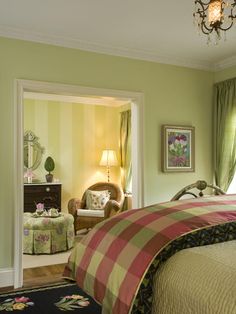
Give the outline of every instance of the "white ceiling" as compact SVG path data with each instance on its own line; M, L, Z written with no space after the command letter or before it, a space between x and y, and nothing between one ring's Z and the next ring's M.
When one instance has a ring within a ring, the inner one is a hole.
M222 41L218 46L213 45L209 47L206 43L206 35L199 36L193 22L194 0L171 0L167 1L153 0L0 0L0 36L10 37L42 42L111 54L131 57L135 58L179 65L183 65L197 68L214 69L222 68L236 64L236 25L227 32L227 42Z

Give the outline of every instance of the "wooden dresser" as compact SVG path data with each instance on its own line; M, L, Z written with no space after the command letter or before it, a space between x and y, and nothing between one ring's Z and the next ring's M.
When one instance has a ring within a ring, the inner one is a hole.
M45 208L45 209L56 208L60 211L61 209L61 183L41 183L37 184L33 183L34 184L24 184L24 212L34 212L36 209L36 204L39 203L43 203Z

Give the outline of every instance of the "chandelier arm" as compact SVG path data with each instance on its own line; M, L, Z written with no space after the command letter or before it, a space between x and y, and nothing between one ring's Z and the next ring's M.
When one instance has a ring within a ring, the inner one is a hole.
M230 29L233 25L233 20L230 25L226 28L224 28L220 26L218 28L223 31L226 31Z
M206 17L207 16L204 11L200 11L200 8L197 12L202 19L204 20Z
M226 28L219 26L219 29L225 31L226 31L232 27L234 22L233 21L234 18L235 20L236 16L236 12L234 16L233 12L236 7L236 0L233 1L235 2L231 4L232 8L231 6L230 15L227 17L231 18L231 24Z
M200 15L204 15L205 17L205 13L209 7L209 4L210 2L207 4L200 2L200 0L199 0L195 3L198 3L200 7L200 9L199 7L197 13ZM206 5L206 9L205 7Z
M234 18L236 18L236 11L235 14L233 14L234 10L235 8L236 10L236 0L233 1L235 2L231 4L231 8L232 6L231 11L231 15L230 13L229 17Z
M208 35L212 33L213 29L214 28L209 28L204 24L206 23L202 23L201 25L201 29L204 34Z
M205 3L200 0L196 0L195 3L196 5L197 3L201 5L204 11L205 11L204 8L204 6L207 6L207 9L209 5L211 1L210 1L206 3Z

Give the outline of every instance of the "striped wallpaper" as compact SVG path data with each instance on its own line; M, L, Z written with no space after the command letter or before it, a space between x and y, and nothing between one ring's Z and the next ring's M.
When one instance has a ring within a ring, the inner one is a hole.
M45 181L46 170L44 168L44 162L47 156L51 156L55 162L54 179L59 180L62 184L62 210L67 212L67 204L70 198L75 197L81 197L86 188L90 185L101 180L107 180L106 173L106 168L99 166L102 150L108 148L116 150L119 159L119 112L122 111L122 107L113 107L89 105L42 100L24 99L24 130L32 130L39 139L40 144L45 148L45 152L41 164L34 172L37 180L41 181ZM120 183L120 167L112 167L110 173L112 182Z

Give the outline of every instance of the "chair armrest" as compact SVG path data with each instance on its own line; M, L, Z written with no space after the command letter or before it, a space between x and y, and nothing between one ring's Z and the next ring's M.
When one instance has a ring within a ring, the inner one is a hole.
M104 215L105 213L104 217L107 218L111 217L116 214L120 212L121 210L120 204L117 201L113 200L109 200L106 204L104 208Z
M85 206L85 202L77 198L73 198L69 200L68 205L68 212L75 217L77 216L77 209L82 208L86 207Z

